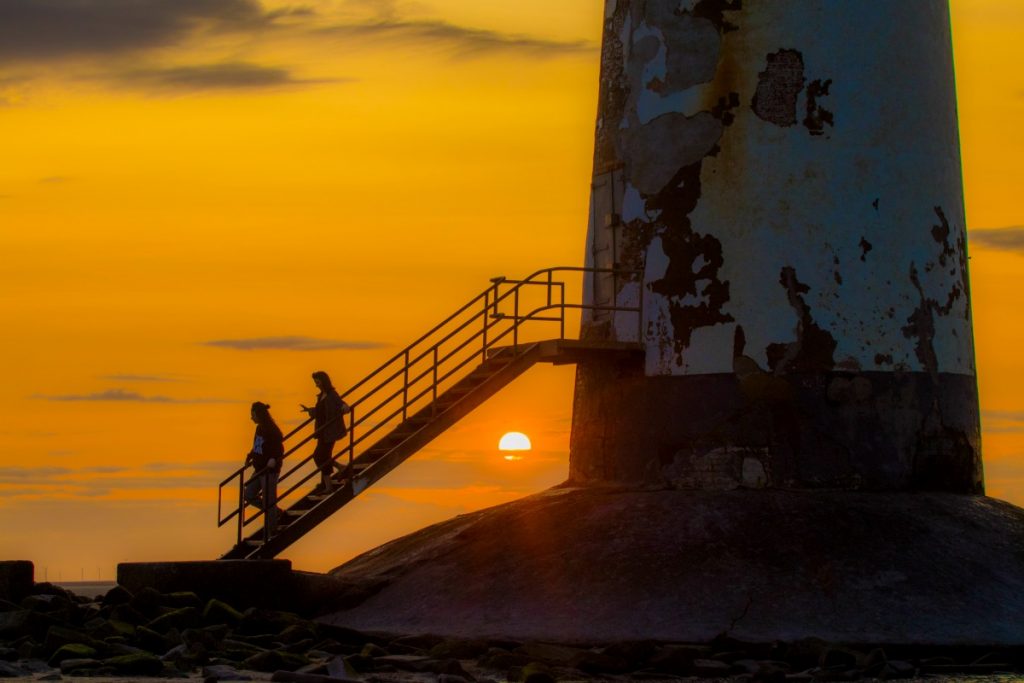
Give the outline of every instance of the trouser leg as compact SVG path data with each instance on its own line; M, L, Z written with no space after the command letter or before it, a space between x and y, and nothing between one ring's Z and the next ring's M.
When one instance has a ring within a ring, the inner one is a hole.
M245 483L244 494L244 498L246 503L253 506L261 506L262 481L260 476L255 476Z
M332 458L335 441L327 440L319 440L313 454L313 458L315 463L320 470L322 483L323 487L327 490L331 490L331 482L330 478L333 468L333 462Z
M266 523L271 533L272 533L277 524L279 511L277 505L277 485L279 473L271 471L265 474L266 481L263 490L264 513L266 518Z

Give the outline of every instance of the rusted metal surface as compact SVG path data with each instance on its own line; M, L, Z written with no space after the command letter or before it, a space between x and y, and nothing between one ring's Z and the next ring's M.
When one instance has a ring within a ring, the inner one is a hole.
M718 0L607 0L594 166L595 190L588 234L589 265L643 269L643 280L612 283L617 301L643 302L646 364L628 373L663 403L684 392L671 382L718 376L720 395L752 381L791 398L767 410L768 431L736 427L765 406L736 389L734 399L707 397L734 426L709 439L708 451L740 447L757 449L768 482L813 483L804 475L773 477L786 459L819 458L823 470L858 472L846 485L931 486L964 491L981 491L980 445L963 203L948 8L945 0L867 5L857 0L776 0L770 3ZM616 419L616 389L599 386L608 369L582 365L573 438L574 473L592 472L585 460L613 463L608 431L630 427L591 424L590 419ZM899 447L887 462L866 451L874 441L852 430L816 456L791 444L851 418L865 429L899 432ZM670 461L686 449L678 441L707 427L682 413L668 425L646 427L665 434L651 445ZM599 312L584 317L584 336L633 341L638 329ZM641 467L670 482L688 480L680 465L648 462ZM859 389L837 394L875 397L851 402L829 400L829 387L839 380ZM919 471L937 458L960 474L952 478ZM609 282L590 282L588 291L607 299ZM863 471L862 463L873 462L881 476ZM809 472L810 462L795 462L793 471ZM599 418L591 403L612 414Z

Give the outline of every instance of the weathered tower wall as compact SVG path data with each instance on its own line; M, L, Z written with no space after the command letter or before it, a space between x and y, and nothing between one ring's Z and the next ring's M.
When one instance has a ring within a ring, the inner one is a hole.
M636 272L594 277L585 288L596 304L643 305L643 315L599 312L583 320L584 336L642 341L647 351L644 365L583 364L578 368L569 474L576 482L623 481L709 489L748 487L825 487L982 493L980 437L949 13L946 0L870 3L859 0L607 0L587 260L590 265Z

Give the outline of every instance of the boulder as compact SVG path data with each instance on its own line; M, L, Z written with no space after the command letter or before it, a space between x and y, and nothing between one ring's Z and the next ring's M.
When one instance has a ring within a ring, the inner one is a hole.
M227 603L217 599L210 599L203 608L202 615L203 622L207 624L228 624L233 625L239 623L243 618L243 614Z
M293 613L260 608L250 608L243 612L242 618L235 627L239 633L252 635L261 634L277 634L289 627L295 625L306 625L310 623Z
M51 626L48 630L43 645L43 651L49 657L61 647L68 644L81 644L86 645L94 649L102 649L103 645L101 642L97 641L81 631L59 626Z
M102 662L96 659L90 658L79 658L75 659L66 659L60 663L61 674L70 675L74 673L83 674L99 669L104 666Z
M309 658L278 650L271 650L251 656L242 662L242 668L265 672L272 672L280 670L294 671L310 664Z
M133 594L121 585L114 585L107 593L102 596L100 601L103 606L110 607L130 603L133 598Z
M103 660L104 667L112 668L117 675L132 676L155 676L164 672L164 664L159 658L147 653L137 653L139 654L123 655Z
M18 678L26 676L27 672L15 664L5 661L0 661L0 678Z
M50 666L57 667L64 661L70 659L95 659L98 653L96 649L80 643L72 643L60 646L51 656L48 661Z
M431 657L438 658L471 659L476 659L488 651L490 645L487 641L479 639L445 639L429 649L428 653Z
M514 652L524 656L531 660L558 666L570 666L573 659L585 652L584 649L544 643L527 643L515 649Z
M201 671L204 681L249 681L253 678L248 674L241 672L234 668L226 665L208 665L203 667Z
M200 624L201 619L201 615L197 608L192 606L177 609L163 614L150 621L145 627L164 634L172 628L176 628L180 630L196 627Z
M30 621L30 614L29 610L19 609L15 611L10 611L0 612L0 639L8 640L12 640L25 634L29 631Z

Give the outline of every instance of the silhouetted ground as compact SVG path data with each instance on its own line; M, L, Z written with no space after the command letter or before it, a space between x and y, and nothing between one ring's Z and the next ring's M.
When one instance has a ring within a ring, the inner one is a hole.
M815 490L748 490L714 491L561 488L436 524L371 551L330 572L349 587L350 600L326 621L362 630L586 644L644 640L707 643L722 636L753 643L791 642L812 638L847 643L1004 646L1024 645L1024 509L984 496Z

